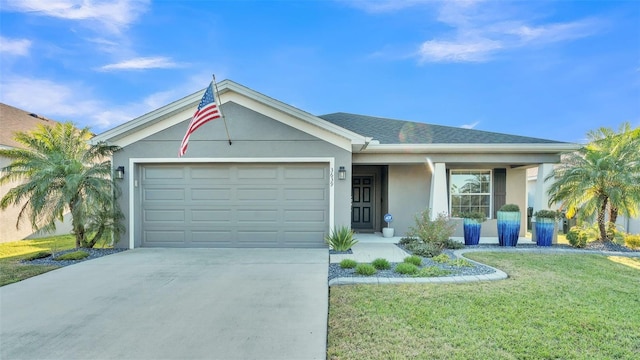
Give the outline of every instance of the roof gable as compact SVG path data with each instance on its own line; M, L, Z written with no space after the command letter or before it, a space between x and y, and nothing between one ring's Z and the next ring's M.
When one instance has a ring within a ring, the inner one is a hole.
M220 105L232 102L262 114L304 132L350 151L355 144L362 146L366 141L365 137L289 105L269 97L229 80L223 80L216 85L219 91L218 101ZM94 137L93 142L106 141L123 147L175 125L191 118L205 90L204 89L190 95L123 124Z

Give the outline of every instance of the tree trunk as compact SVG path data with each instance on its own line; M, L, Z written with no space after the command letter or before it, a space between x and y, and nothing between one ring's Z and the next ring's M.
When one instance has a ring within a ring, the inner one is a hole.
M72 202L68 204L70 212L72 219L72 230L75 236L75 245L76 249L81 247L82 239L84 235L82 230L80 229L81 225L77 223L77 218L78 217L74 216L74 211L73 202Z
M598 211L597 217L597 221L600 234L600 239L603 241L608 241L607 236L605 220L606 210L608 201L608 197L602 197L603 199L602 205Z

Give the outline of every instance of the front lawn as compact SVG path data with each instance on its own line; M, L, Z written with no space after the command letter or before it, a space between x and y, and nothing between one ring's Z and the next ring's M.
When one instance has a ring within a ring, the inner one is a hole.
M63 235L38 239L17 241L0 244L0 287L12 283L56 269L59 266L28 265L20 263L20 261L30 255L43 251L51 251L52 249L56 252L75 248L75 239L73 235Z
M640 278L640 259L619 259L595 255L510 253L487 252L465 254L470 258L506 271L510 278L502 281L459 284L414 284L333 286L330 290L328 349L328 359L582 359L610 358L623 359L635 358L640 351Z

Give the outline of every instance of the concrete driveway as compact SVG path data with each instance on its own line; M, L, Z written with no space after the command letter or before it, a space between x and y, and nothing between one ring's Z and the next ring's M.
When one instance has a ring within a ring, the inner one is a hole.
M67 267L0 288L0 359L325 359L326 353L328 295L327 276L328 250L322 249L135 249Z

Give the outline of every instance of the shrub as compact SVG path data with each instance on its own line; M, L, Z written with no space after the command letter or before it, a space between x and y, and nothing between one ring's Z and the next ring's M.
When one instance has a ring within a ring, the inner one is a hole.
M499 211L506 212L519 212L519 206L516 204L504 204L499 210Z
M445 263L449 261L450 259L448 255L446 254L441 254L432 258L432 261L439 263Z
M333 250L338 251L347 251L354 245L358 242L354 237L355 234L352 230L345 226L343 226L338 229L333 230L330 235L325 236L325 241Z
M41 251L31 254L30 254L24 257L23 260L28 261L45 258L51 256L51 252L47 251Z
M351 259L343 259L340 263L340 267L344 269L351 269L356 267L357 266L357 262L355 260Z
M378 270L386 270L391 268L391 266L390 264L386 259L382 258L378 258L374 260L373 259L372 265Z
M459 214L460 219L461 218L472 219L477 221L480 223L486 221L486 216L484 212L474 211L472 212L463 212Z
M360 275L370 276L375 274L377 271L375 267L373 265L369 264L361 263L362 264L358 264L355 268L355 272Z
M438 268L440 267L434 266L429 266L421 269L413 276L418 277L436 277L449 275L451 273L449 270Z
M464 248L464 244L460 242L456 241L452 239L447 239L442 243L442 247L448 249L460 249Z
M419 240L415 238L408 237L404 237L400 239L399 244L400 245L405 246L414 243L418 242Z
M394 271L401 274L406 274L411 275L417 273L418 269L419 268L415 265L410 263L402 262L404 263L399 263L396 267Z
M551 210L539 210L532 215L539 219L552 219L557 220L561 218L562 216L560 212Z
M78 250L60 255L54 258L54 260L58 261L71 260L80 260L85 258L89 256L88 252L82 250Z
M586 246L588 235L586 230L576 226L573 226L569 231L566 236L568 241L572 247L580 248L584 248Z
M412 264L416 266L421 266L422 264L422 259L420 256L412 255L404 258L404 262Z
M640 234L633 235L629 234L630 235L625 236L624 240L626 246L632 249L640 249Z
M436 245L442 249L444 246L443 244L452 236L455 231L456 223L450 222L446 214L438 214L435 220L431 220L430 210L426 209L419 214L415 216L415 226L410 227L407 236L420 239L424 243L430 243Z
M452 266L461 267L472 267L473 265L471 262L466 259L462 258L456 258L458 259L448 261L447 263Z
M407 249L415 255L426 257L431 257L439 255L443 251L439 246L429 243L417 243L413 244L407 245Z

